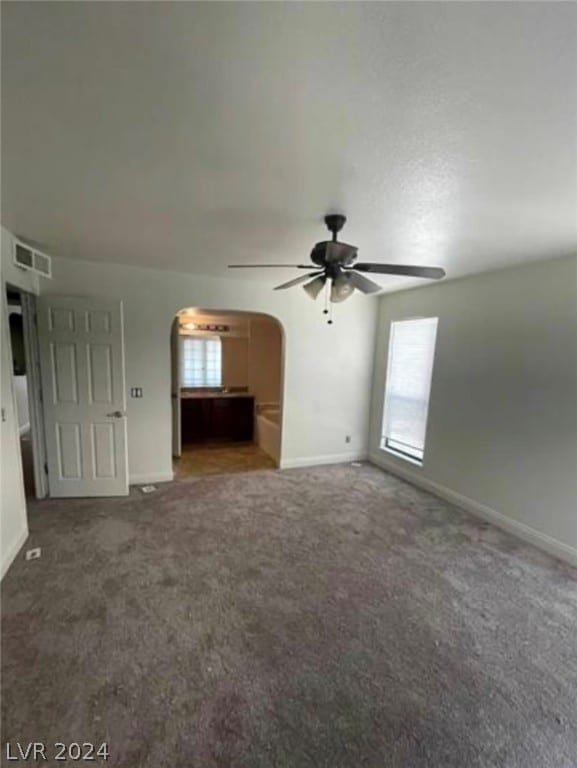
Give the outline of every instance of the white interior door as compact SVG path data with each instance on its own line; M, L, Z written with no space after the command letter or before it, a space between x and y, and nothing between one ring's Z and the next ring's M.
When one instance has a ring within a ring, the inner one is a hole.
M182 453L181 424L180 376L180 349L178 327L178 319L175 319L172 326L171 335L171 398L172 420L172 452L174 457L180 457Z
M54 497L79 497L128 495L127 440L122 312L122 302L85 297L41 296L38 300L38 331L44 411L49 493Z

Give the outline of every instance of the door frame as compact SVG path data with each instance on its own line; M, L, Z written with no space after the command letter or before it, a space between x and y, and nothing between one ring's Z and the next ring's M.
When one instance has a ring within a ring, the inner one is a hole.
M26 365L28 406L29 408L35 492L36 499L46 498L48 494L48 486L44 424L44 416L40 370L38 333L35 295L7 282L4 287L5 291L11 291L19 294L21 310L23 321L24 353ZM8 301L6 302L7 311L9 315Z
M171 328L171 408L172 430L172 458L180 458L182 454L181 406L180 391L180 349L178 329L178 318L175 316Z

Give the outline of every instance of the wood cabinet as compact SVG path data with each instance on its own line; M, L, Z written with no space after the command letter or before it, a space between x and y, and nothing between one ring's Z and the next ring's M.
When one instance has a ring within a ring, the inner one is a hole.
M253 440L254 418L254 397L250 396L234 397L205 396L197 397L181 398L181 416L182 440L183 444L214 440L231 441L249 441Z

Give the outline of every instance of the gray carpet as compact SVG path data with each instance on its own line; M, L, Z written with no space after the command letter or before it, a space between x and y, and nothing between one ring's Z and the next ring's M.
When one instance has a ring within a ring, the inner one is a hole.
M280 767L341 768L575 768L577 764L577 572L376 468L340 466L210 477L164 485L150 497L135 489L127 499L48 501L32 505L30 546L42 546L42 559L26 563L20 556L3 583L3 738L11 742L109 742L109 765L139 768L265 768Z

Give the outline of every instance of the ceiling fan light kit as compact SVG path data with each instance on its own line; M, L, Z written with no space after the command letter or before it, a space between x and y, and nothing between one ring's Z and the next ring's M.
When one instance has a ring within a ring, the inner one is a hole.
M312 250L310 256L312 264L304 265L271 264L267 265L228 265L232 268L259 268L288 267L311 270L307 275L300 276L278 286L273 290L283 290L304 283L303 289L314 301L326 285L329 290L327 296L331 303L339 303L346 300L357 290L365 294L372 294L381 291L380 285L361 274L366 273L409 276L430 279L442 279L445 275L443 268L366 262L356 263L358 247L337 241L337 235L347 221L343 214L329 214L323 219L332 236L331 240L317 243ZM323 313L329 314L326 306ZM332 325L332 317L327 322Z
M310 282L303 286L303 289L313 300L316 299L324 287L327 279L323 274L317 276Z
M330 301L334 303L339 303L347 299L354 292L355 288L351 280L351 276L346 273L342 273L332 280L330 295Z

